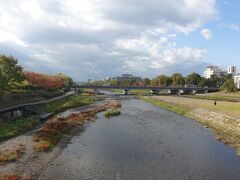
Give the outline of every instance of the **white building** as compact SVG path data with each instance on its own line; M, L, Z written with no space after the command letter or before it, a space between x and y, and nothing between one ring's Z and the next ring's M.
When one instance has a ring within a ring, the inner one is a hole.
M228 66L227 73L229 74L233 74L231 75L235 76L237 72L237 70L236 66Z
M118 81L132 81L139 82L143 79L140 77L134 76L131 74L122 74L122 76L114 77L113 79L117 80Z
M238 90L239 88L240 90L240 75L236 75L235 77L234 75L234 82Z
M219 68L217 67L219 66L208 66L206 70L204 71L203 76L204 77L208 79L211 78L212 75L217 75L218 76L223 73L224 74L226 74L226 72Z

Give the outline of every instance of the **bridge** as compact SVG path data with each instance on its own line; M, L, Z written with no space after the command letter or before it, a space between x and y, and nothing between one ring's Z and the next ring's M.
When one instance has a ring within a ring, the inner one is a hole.
M219 88L203 87L181 87L163 86L159 87L153 86L107 86L89 85L76 85L71 87L71 88L78 89L93 89L96 93L98 89L99 90L103 90L118 89L123 90L123 94L128 95L130 90L150 90L152 94L160 94L163 92L167 92L170 94L175 94L179 95L184 94L202 94L210 92L215 92L219 91Z

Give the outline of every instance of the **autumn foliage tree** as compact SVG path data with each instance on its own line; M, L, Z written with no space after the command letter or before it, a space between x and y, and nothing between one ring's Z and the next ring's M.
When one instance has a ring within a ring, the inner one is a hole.
M32 85L37 86L44 89L51 90L60 88L64 87L64 79L58 76L54 76L42 74L34 72L25 72L25 76L26 78Z

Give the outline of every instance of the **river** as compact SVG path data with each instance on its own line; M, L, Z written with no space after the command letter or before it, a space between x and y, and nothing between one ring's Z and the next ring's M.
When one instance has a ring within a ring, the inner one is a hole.
M72 138L70 142L58 157L43 172L38 179L67 180L84 179L111 180L152 180L179 179L183 180L192 179L200 180L214 179L219 180L223 179L240 180L240 160L233 149L215 140L213 135L210 130L205 128L201 125L189 119L146 103L140 100L134 99L122 101L121 116L106 119L102 113L98 114L97 119L84 127L81 132Z

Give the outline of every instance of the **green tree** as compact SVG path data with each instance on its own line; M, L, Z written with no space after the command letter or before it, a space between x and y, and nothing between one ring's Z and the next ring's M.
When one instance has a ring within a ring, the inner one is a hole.
M202 87L206 86L211 87L216 87L216 82L212 79L210 79L202 78L200 82L199 81L198 86Z
M172 84L172 80L171 77L169 77L165 75L161 75L157 77L152 80L151 83L152 86L168 86Z
M22 82L24 79L23 68L19 65L18 64L18 60L11 56L1 55L0 56L0 91L2 94L2 91L7 90L16 86L16 84Z
M122 80L124 81L120 81L117 83L121 86L130 86L136 81L134 80Z
M103 86L105 83L105 81L101 80L97 80L95 81L91 84L98 86Z
M172 81L173 86L183 86L185 84L185 80L181 73L174 73L174 75L173 73L171 77L173 82Z
M225 91L228 92L234 92L236 89L236 85L235 87L234 80L233 79L230 79L226 80L223 84L220 89Z
M115 79L111 79L109 82L110 85L113 86L117 86L118 84L117 80Z
M143 85L146 86L150 85L151 80L149 78L145 78L141 81L145 84Z
M191 73L193 74L189 74L185 79L186 84L189 85L198 85L199 83L202 79L202 78L199 74L195 73Z
M159 79L155 78L154 78L150 81L150 85L153 86L159 86L160 82L159 84Z
M73 83L74 83L72 78L62 73L59 73L54 76L58 77L63 80L64 85L65 87L73 85Z
M231 75L227 74L227 75L223 73L222 73L218 75L214 74L211 76L211 79L215 82L216 86L217 87L221 87L226 80L232 79L232 75L230 74Z
M3 70L3 67L0 66L0 93L1 95L2 91L6 89L7 85L7 79L6 75Z

